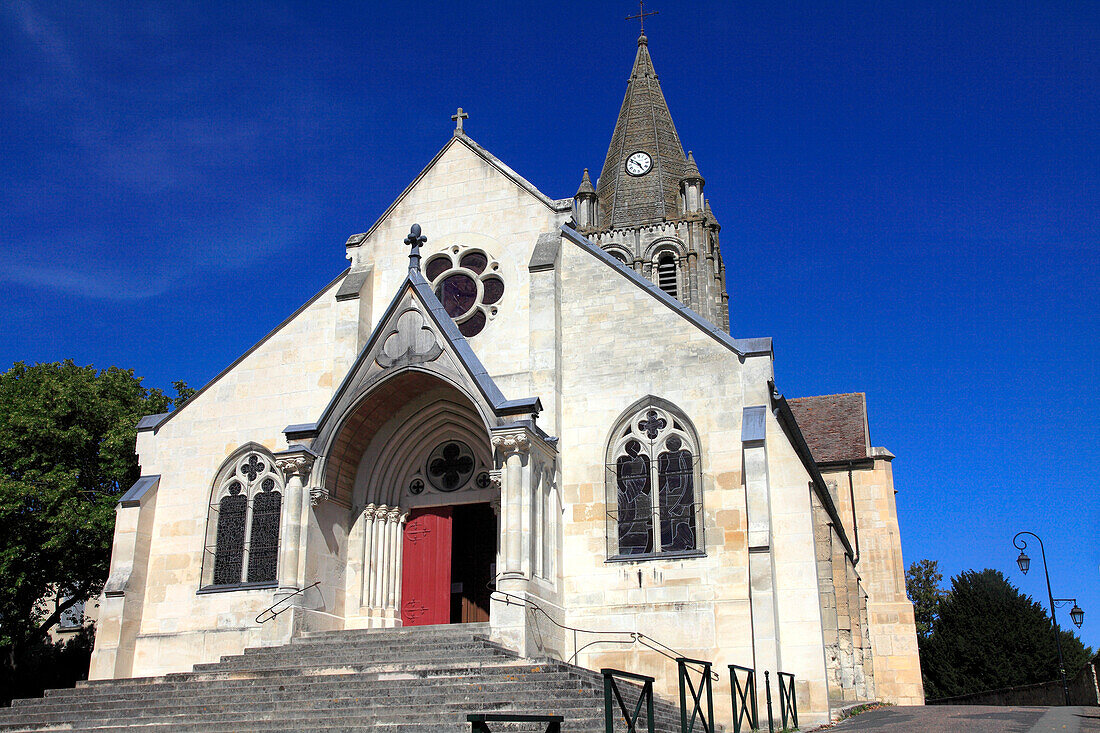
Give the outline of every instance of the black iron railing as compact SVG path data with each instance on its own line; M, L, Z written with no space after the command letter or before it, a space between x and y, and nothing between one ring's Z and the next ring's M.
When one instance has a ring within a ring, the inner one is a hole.
M319 585L321 581L317 581L312 584L296 591L277 601L273 604L259 613L255 619L255 623L262 624L274 619L280 614L290 608L288 601L298 595L303 594L307 591Z
M627 733L654 733L654 712L653 689L654 678L646 676L608 668L603 668L601 672L603 676L604 684L605 733L615 733L616 702L621 715L627 726ZM633 711L624 698L619 684L620 680L635 682L642 685L637 701L633 706ZM638 726L642 715L643 705L645 710L644 728Z
M547 723L545 733L561 733L561 725L564 721L563 716L557 715L523 714L509 713L495 713L491 714L467 714L467 720L470 724L472 733L492 733L487 723L492 722L510 723L515 722L526 722Z
M681 733L695 733L697 720L702 724L701 731L707 733L714 733L711 662L681 657L677 659L679 684L681 717ZM693 680L688 665L699 668L698 679ZM688 702L689 696L691 701L691 713L689 719L688 710Z
M641 632L609 630L591 630L568 626L560 623L551 616L537 603L530 599L498 590L493 587L493 594L508 604L524 606L532 617L537 629L538 616L542 616L554 626L572 634L573 646L573 654L567 659L561 659L566 663L575 664L579 653L592 646L599 644L618 644L631 645L638 644L658 653L673 661L683 658L682 653ZM579 640L579 635L589 635L603 637L581 644ZM711 671L710 675L713 680L719 679L717 673Z
M758 729L758 716L756 694L756 681L754 669L730 664L729 669L734 727L734 733L740 733L744 730L751 731ZM745 679L742 685L742 675Z
M778 684L781 715L784 730L798 728L797 707L795 689L795 674L777 672L777 680Z
M770 678L768 669L764 671L765 680L766 704L768 719L768 725L769 733L774 733L774 725Z

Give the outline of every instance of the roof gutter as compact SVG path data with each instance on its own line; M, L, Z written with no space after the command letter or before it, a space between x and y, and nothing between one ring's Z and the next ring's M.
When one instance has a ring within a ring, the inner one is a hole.
M831 520L838 537L845 548L846 553L854 565L858 562L858 556L848 538L835 503L792 412L785 398L779 393L774 381L768 380L773 413L792 444L803 465L811 477L811 483L814 490Z

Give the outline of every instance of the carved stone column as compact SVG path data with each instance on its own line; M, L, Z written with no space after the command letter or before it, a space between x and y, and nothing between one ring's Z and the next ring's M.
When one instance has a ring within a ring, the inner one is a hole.
M498 570L498 587L503 590L514 589L522 590L525 579L522 570L524 483L524 463L530 449L530 440L524 428L518 432L493 435L492 443L503 464L501 494L502 527L501 532L501 566Z
M301 517L307 483L316 455L305 448L292 448L276 455L277 467L283 472L285 479L285 497L282 516L283 526L279 562L279 594L291 594L302 587L298 574L299 564L302 522Z
M376 515L376 504L370 503L363 509L363 525L362 529L364 537L361 576L360 607L370 607L370 581L372 577L374 524Z

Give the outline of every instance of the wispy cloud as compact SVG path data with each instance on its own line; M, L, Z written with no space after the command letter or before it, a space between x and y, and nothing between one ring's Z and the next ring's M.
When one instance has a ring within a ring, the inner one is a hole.
M72 72L75 66L68 41L58 25L26 0L14 0L6 5L14 17L20 29L45 56L48 61L57 67Z
M27 287L64 293L90 299L122 302L147 300L168 292L173 284L172 280L166 277L126 280L113 273L93 273L69 268L26 265L15 265L0 271L0 280Z

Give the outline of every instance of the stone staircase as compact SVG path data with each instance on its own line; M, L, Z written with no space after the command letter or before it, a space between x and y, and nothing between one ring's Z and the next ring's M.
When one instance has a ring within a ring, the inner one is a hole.
M43 698L15 700L10 709L0 709L0 731L35 731L58 730L236 733L247 731L378 731L412 733L469 731L467 713L515 712L564 715L566 732L604 733L602 675L557 661L524 659L488 641L487 623L388 630L358 630L309 634L285 646L248 649L241 655L223 657L219 663L195 665L193 672L147 678L82 682L74 689L48 690ZM658 731L673 733L680 726L677 706L655 698ZM545 724L490 724L492 731L545 731ZM637 699L636 688L628 695L622 682L629 704ZM615 730L627 730L621 719Z

